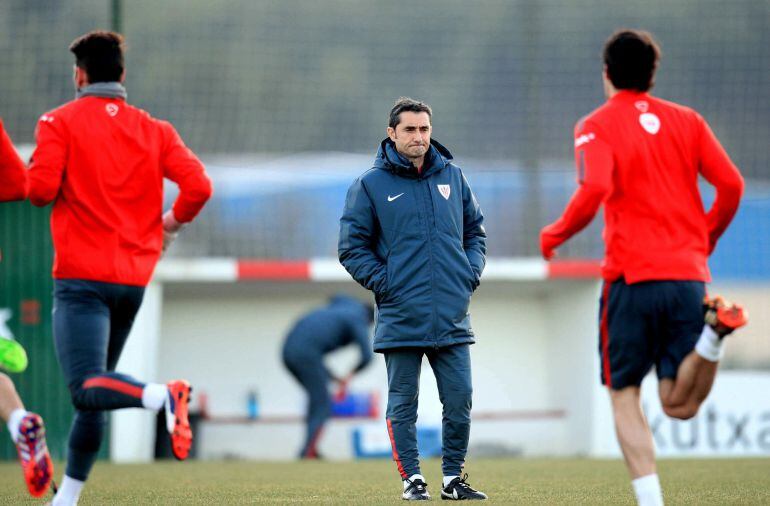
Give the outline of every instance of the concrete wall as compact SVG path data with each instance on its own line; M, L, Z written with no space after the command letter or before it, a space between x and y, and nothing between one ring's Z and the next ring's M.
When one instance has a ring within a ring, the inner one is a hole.
M295 319L340 290L366 299L367 293L351 283L302 283L164 284L157 376L163 380L184 376L194 384L196 395L205 392L212 421L204 423L200 436L200 452L203 457L293 458L302 437L301 418L305 403L304 393L279 361L283 337ZM474 391L474 421L471 445L481 452L494 447L516 453L552 455L587 451L588 441L574 437L575 423L585 428L589 418L583 411L590 405L589 387L595 347L594 326L598 293L596 281L485 283L474 297L470 313L478 341L472 348ZM384 361L379 354L367 370L355 378L350 390L380 392L382 418L368 422L336 420L331 423L319 448L332 458L352 456L350 429L363 423L382 427L387 394ZM418 423L439 426L441 419L441 407L430 365L424 360ZM248 391L258 391L261 414L266 417L289 416L297 419L285 424L235 422L224 423L222 417L245 417ZM340 372L347 371L358 359L355 350L346 350L329 357L329 367Z

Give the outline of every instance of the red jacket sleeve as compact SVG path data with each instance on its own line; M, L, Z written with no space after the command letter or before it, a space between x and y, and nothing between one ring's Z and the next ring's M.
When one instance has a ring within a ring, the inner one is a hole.
M572 196L561 217L551 224L543 228L540 235L541 251L545 259L551 259L555 249L581 230L591 222L611 188L613 165L613 154L610 146L595 124L588 122L579 122L575 130L575 154L578 188Z
M3 126L2 120L0 120L0 201L5 201L24 200L27 195L28 187L27 170L23 161L21 160Z
M179 186L180 192L173 206L173 213L176 220L181 223L192 221L212 194L212 184L206 173L203 164L197 157L184 143L172 125L167 122L161 122L164 138L164 147L162 157L162 165L165 177L175 182Z
M65 169L68 150L68 135L66 126L60 116L48 113L42 115L38 122L36 130L36 147L33 153L28 175L29 179L29 199L35 206L44 206L52 202L58 195Z
M698 153L699 171L707 181L716 188L716 198L707 215L707 221L709 237L709 253L713 252L717 242L728 226L737 211L744 187L744 181L737 168L732 162L705 120L699 116L700 128L700 134L698 146Z

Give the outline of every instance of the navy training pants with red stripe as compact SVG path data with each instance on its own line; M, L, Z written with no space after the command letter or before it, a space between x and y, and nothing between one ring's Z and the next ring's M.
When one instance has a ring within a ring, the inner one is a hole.
M312 349L299 349L291 347L285 347L283 351L283 361L287 368L307 392L308 396L308 401L306 413L306 435L304 444L299 454L299 458L318 458L317 448L320 436L326 421L330 418L332 409L332 402L328 389L330 378L329 374L323 363L323 353Z
M392 446L394 459L401 477L405 479L415 474L420 474L416 433L416 426L421 366L423 355L427 356L434 373L443 409L442 428L442 469L444 476L459 476L464 465L469 439L472 399L471 364L468 343L436 349L408 348L388 350L384 351L389 385L386 423Z
M105 410L142 407L142 392L145 385L130 377L114 371L144 294L143 287L74 279L55 279L54 288L53 327L56 353L76 410L69 438L66 475L85 482L97 456L104 432Z

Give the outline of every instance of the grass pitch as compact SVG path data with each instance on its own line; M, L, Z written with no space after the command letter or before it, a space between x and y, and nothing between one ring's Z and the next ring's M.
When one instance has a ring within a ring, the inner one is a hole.
M401 483L393 463L388 461L267 463L263 462L166 462L144 465L116 465L98 462L80 501L80 505L214 505L303 503L310 504L404 504L400 499ZM568 505L579 504L634 504L632 491L622 460L553 459L471 459L467 467L472 485L490 495L488 503ZM658 466L667 505L691 504L695 505L770 504L770 459L717 459L713 460L663 460ZM41 504L27 495L19 466L15 462L0 463L0 504ZM434 500L440 500L440 462L429 459L421 465ZM64 466L58 463L56 476L59 480Z

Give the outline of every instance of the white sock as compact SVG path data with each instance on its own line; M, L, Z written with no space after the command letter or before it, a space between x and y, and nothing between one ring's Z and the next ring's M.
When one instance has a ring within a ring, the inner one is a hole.
M62 482L52 502L52 506L76 506L78 502L80 494L85 482L77 480L66 475L65 474Z
M652 474L632 480L632 483L639 506L662 506L664 505L661 487L658 476L657 474Z
M410 482L412 482L418 479L424 482L425 482L425 480L423 476L419 474L413 474L412 476L407 479L403 480L404 490L410 485Z
M709 324L705 325L701 335L697 342L695 347L696 353L705 359L712 362L717 362L721 360L723 352L723 341Z
M24 408L18 408L11 412L7 422L7 426L14 444L17 442L20 436L20 425L21 421L28 413Z
M459 476L444 476L443 479L443 487L446 488L452 480L458 477Z
M168 397L168 389L166 385L154 383L148 383L144 388L142 394L142 403L145 408L158 411L165 405Z

